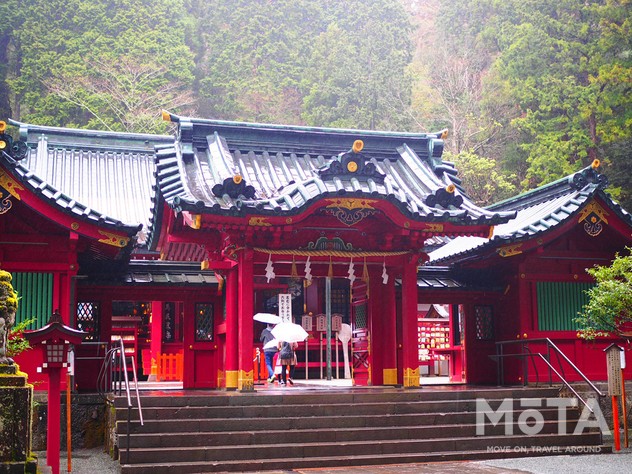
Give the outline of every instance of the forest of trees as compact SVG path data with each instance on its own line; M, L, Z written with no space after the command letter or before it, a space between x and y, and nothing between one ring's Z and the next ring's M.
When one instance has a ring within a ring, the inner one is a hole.
M201 0L3 0L0 11L0 117L46 125L140 132L167 132L169 124L160 121L160 111L218 119L334 127L425 132L449 129L444 158L455 162L469 194L478 204L488 204L563 177L599 159L611 183L609 190L628 210L632 209L632 1L623 0Z

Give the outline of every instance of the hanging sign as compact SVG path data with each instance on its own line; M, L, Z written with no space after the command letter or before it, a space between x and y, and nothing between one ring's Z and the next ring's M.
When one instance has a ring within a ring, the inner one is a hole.
M313 325L312 316L306 315L302 315L301 325L305 331L310 332L313 330Z
M283 322L292 322L292 311L291 294L287 293L279 293L278 298L279 316Z
M326 315L322 314L321 314L317 316L316 321L316 327L317 331L326 331L327 329L327 324Z
M332 325L331 330L334 332L338 332L341 330L342 322L342 317L339 315L333 315L331 325Z

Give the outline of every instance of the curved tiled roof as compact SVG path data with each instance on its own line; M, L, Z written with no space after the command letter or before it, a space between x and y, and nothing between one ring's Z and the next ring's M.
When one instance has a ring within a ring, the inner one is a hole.
M154 193L154 146L160 143L173 142L173 136L112 132L39 126L9 121L20 128L20 140L26 143L29 149L25 158L19 161L5 159L6 163L14 168L16 176L33 191L48 199L55 205L76 216L82 216L100 225L111 225L132 235L138 232L139 243L143 244L151 215L151 200Z
M514 214L486 210L474 205L462 191L453 164L441 160L443 148L441 133L424 134L332 129L230 122L187 118L172 115L170 119L179 123L178 139L174 145L158 146L156 153L156 173L160 195L174 211L242 216L249 214L266 215L298 214L317 199L328 196L378 197L391 202L412 220L450 222L466 225L493 225L507 221ZM347 158L344 152L360 163L357 173L349 172L341 164ZM451 185L457 188L449 200L442 201L438 194ZM363 140L364 147L362 151L352 156L350 150L355 140ZM231 189L233 176L241 177L238 190Z
M494 248L510 243L532 239L561 225L580 211L583 206L596 196L600 196L618 216L632 225L632 217L602 190L608 185L606 177L597 173L591 166L582 171L536 189L488 207L489 211L512 211L517 212L516 218L494 228L491 239L476 237L457 237L435 250L429 253L429 265L435 265L458 260L481 252L487 248Z

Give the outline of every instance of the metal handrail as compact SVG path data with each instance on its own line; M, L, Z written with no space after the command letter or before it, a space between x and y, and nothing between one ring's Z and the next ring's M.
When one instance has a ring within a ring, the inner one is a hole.
M103 396L106 391L111 391L116 394L121 395L124 388L127 400L127 433L126 462L129 462L131 410L133 408L132 399L125 352L125 347L122 338L120 338L117 345L113 346L107 351L105 359L99 375L99 389ZM140 396L138 386L138 382L136 366L134 356L129 356L130 358L135 392L137 403L140 424L144 426Z
M540 357L556 375L558 375L567 388L569 388L574 394L584 405L592 413L594 413L593 409L589 405L567 381L563 377L550 363L541 353L537 353Z
M569 365L589 386L600 398L606 395L598 389L593 382L589 380L586 376L561 350L550 338L537 338L533 339L509 340L496 342L496 355L498 366L498 372L499 382L504 380L504 376L503 357L527 357L533 360L533 356L539 356L549 368L549 383L552 384L552 377L551 372L555 373L560 379L590 411L592 413L592 409L588 404L567 381L563 371L563 366L559 359L561 356ZM529 342L544 342L547 346L547 355L540 353L532 353L528 346ZM522 351L527 353L504 354L504 345L520 344ZM550 363L550 349L553 349L560 365L561 373ZM523 364L524 376L523 383L527 384L528 367L528 363ZM533 362L536 373L536 384L539 380L539 376L534 362Z

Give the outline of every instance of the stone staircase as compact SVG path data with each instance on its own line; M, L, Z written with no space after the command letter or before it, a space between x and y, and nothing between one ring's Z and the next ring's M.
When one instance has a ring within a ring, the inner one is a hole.
M548 406L547 399L558 398L558 388L425 388L421 389L367 388L324 390L302 389L296 386L282 390L268 390L251 393L229 392L184 392L142 397L144 427L139 424L137 410L133 413L128 435L127 412L123 398L115 399L118 447L122 474L165 473L240 472L441 461L591 452L591 447L602 446L601 453L610 449L602 445L601 434L593 429L584 429L581 433L573 434L581 410L575 408L564 409L566 434L558 434L558 406Z

